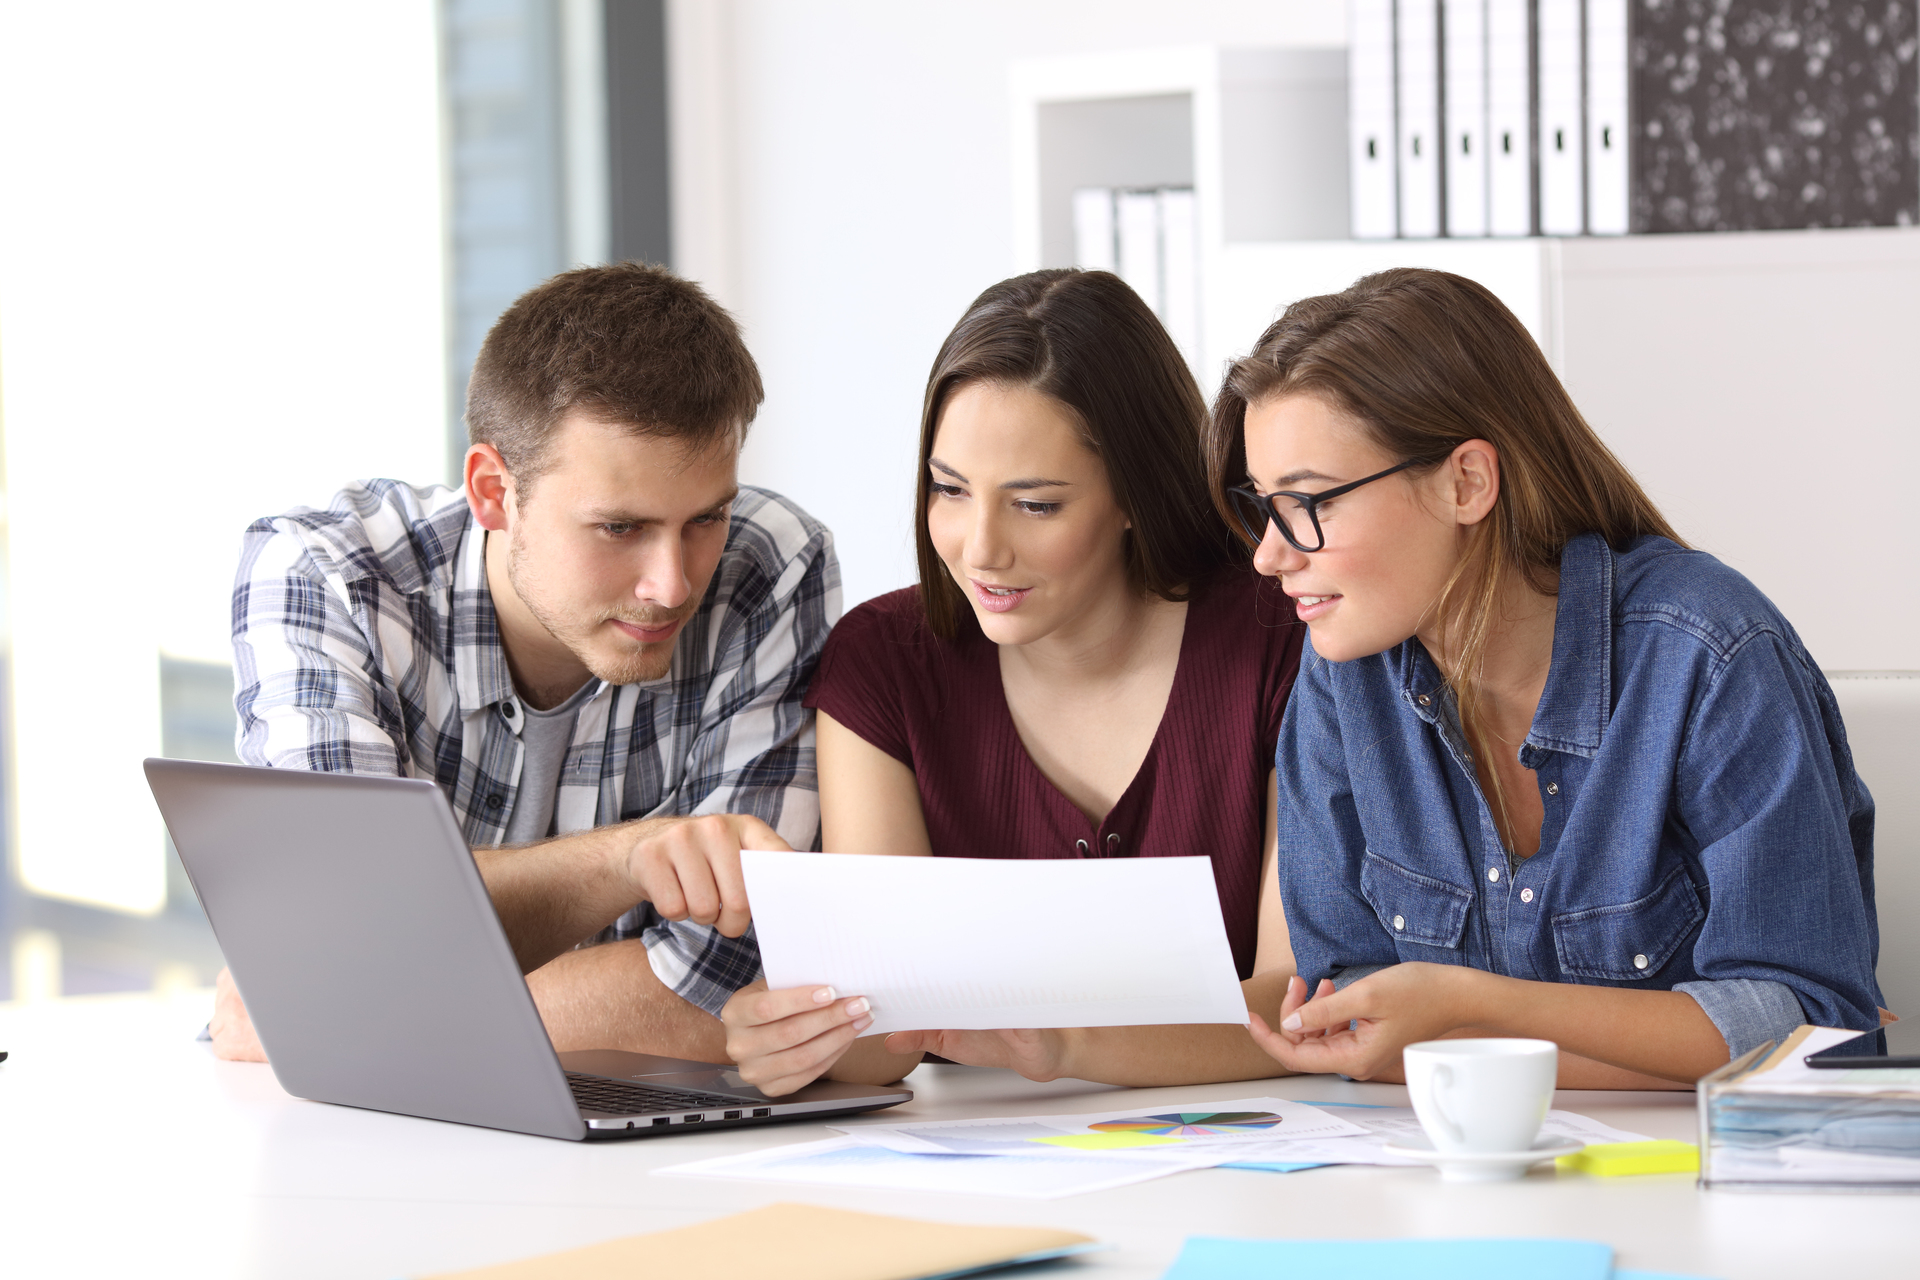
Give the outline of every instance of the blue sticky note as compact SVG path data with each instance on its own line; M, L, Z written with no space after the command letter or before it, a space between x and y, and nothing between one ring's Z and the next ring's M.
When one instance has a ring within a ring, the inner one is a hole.
M1596 1242L1537 1239L1381 1240L1374 1241L1262 1240L1190 1237L1164 1280L1269 1280L1282 1276L1311 1276L1315 1280L1544 1280L1612 1280L1612 1247Z
M1231 1162L1217 1167L1223 1168L1282 1173L1287 1173L1315 1168L1326 1167L1323 1163L1264 1162Z

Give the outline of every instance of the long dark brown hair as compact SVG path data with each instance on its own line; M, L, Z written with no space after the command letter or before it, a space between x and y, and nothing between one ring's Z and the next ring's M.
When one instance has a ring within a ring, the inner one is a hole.
M1171 600L1186 600L1192 590L1246 555L1213 514L1199 442L1207 424L1204 402L1182 356L1153 313L1128 285L1108 272L1055 269L1031 273L995 284L973 302L943 344L930 372L923 405L916 486L915 539L923 605L931 631L948 640L975 623L971 609L932 545L927 523L930 494L929 461L943 408L957 389L976 383L1037 391L1067 408L1083 442L1101 460L1118 505L1131 522L1125 549L1128 579L1135 589Z
M1499 491L1493 510L1478 525L1433 606L1440 648L1435 656L1455 693L1463 725L1477 751L1485 749L1479 715L1485 652L1505 584L1516 579L1545 594L1557 594L1560 553L1572 537L1593 531L1618 550L1642 535L1655 534L1685 545L1624 466L1585 421L1525 327L1488 289L1470 279L1429 269L1395 269L1362 278L1343 292L1298 300L1263 334L1252 353L1230 365L1207 426L1205 447L1209 482L1218 513L1238 531L1224 490L1248 479L1243 426L1249 405L1281 395L1316 394L1350 417L1376 447L1397 460L1431 460L1404 473L1411 477L1431 471L1459 445L1477 438L1493 444L1499 456ZM1506 798L1491 772L1481 779L1504 815Z

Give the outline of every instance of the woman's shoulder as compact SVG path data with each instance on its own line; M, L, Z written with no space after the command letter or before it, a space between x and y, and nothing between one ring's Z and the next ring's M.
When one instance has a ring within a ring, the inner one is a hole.
M1612 553L1613 616L1624 641L1643 633L1684 645L1705 647L1723 659L1757 637L1772 636L1796 652L1803 649L1798 634L1773 602L1746 576L1708 552L1686 548L1660 536L1647 535Z

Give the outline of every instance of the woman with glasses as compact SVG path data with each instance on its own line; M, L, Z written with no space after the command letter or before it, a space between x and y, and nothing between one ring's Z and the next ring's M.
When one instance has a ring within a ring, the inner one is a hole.
M1273 751L1304 634L1284 596L1256 574L1212 509L1200 449L1206 408L1181 355L1141 298L1110 273L1047 270L997 284L973 303L941 348L926 386L914 518L920 584L852 609L829 636L807 703L817 709L823 848L838 853L1024 858L1211 857L1228 939L1251 1007L1276 1016L1292 967L1273 871ZM1008 1066L1041 1080L1065 1075L1125 1084L1190 1083L1274 1075L1274 1065L1240 1025L911 1033L856 1039L871 1021L857 992L767 991L755 984L727 1005L728 1049L745 1077L769 1093L787 1093L830 1069L837 1079L876 1082L897 1078L929 1051L963 1063ZM1154 904L1140 903L1138 928L1154 928ZM901 911L937 912L940 903L901 903Z
M1256 1011L1255 1038L1287 1068L1394 1080L1405 1044L1462 1033L1546 1038L1560 1044L1563 1088L1681 1085L1804 1023L1869 1030L1880 1025L1872 883L1873 802L1854 770L1832 692L1790 625L1751 583L1709 555L1688 549L1578 412L1522 325L1483 286L1437 271L1393 270L1292 306L1230 370L1209 424L1208 464L1219 507L1256 547L1255 566L1292 596L1311 636L1277 751L1279 888L1299 969L1273 1028Z

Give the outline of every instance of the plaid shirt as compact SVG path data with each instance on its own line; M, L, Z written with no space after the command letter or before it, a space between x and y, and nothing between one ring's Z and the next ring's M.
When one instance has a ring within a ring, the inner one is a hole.
M258 521L246 531L233 602L238 754L249 765L433 778L448 796L471 846L501 843L519 795L525 718L509 672L486 575L485 540L460 490L376 480L347 487L325 511L306 508ZM727 546L703 601L677 642L668 676L623 687L600 682L578 713L554 805L556 829L564 834L647 816L743 812L763 818L797 849L815 847L819 817L812 717L800 704L828 630L840 611L839 572L828 531L784 498L744 487L733 507ZM752 933L735 941L697 924L663 922L643 902L590 942L643 937L654 972L683 998L713 1013L761 971Z

